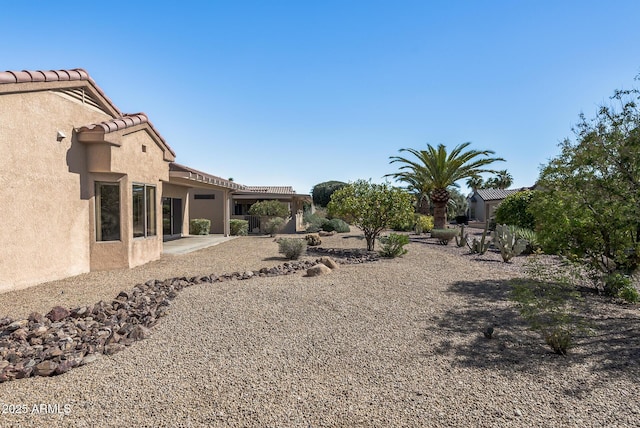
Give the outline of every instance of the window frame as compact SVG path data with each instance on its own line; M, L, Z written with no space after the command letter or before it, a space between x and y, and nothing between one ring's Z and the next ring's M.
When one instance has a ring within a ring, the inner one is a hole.
M134 239L144 239L158 236L157 217L157 186L141 183L134 182L131 187L132 191L132 212L131 216L132 220L132 235ZM136 232L136 228L141 229L143 232ZM140 198L140 201L136 201L136 198ZM141 208L141 212L137 211ZM141 220L143 224L139 224Z
M121 187L119 182L95 181L94 183L95 201L94 213L95 217L95 235L94 235L96 242L122 242L122 215L121 192ZM117 236L112 239L103 239L104 232L103 223L104 222L103 215L103 211L104 211L102 203L103 199L102 197L103 193L102 186L117 187L117 213L114 217L117 221Z

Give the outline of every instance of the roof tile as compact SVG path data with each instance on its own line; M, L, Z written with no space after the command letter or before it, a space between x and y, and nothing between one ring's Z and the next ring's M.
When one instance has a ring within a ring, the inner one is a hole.
M63 70L58 70L40 71L42 70L30 71L25 70L21 71L10 71L0 72L0 84L5 83L18 83L52 81L71 81L90 80L88 73L84 69L78 68L77 69Z

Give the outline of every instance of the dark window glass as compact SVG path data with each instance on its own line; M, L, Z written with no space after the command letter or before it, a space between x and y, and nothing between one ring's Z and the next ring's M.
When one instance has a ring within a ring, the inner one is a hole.
M120 191L119 184L115 183L109 183L95 182L96 204L96 241L115 241L120 240Z
M144 185L133 184L133 203L132 207L133 219L133 237L145 237L145 211L144 207L145 203L144 192Z

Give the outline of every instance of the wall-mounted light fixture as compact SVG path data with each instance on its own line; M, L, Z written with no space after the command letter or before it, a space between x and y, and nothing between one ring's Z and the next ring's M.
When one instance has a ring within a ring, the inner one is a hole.
M57 131L57 135L56 139L58 142L62 141L66 137L65 133L61 131Z

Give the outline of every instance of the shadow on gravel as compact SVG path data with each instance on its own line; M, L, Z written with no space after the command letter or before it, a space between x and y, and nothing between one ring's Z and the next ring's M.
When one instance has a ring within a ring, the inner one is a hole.
M610 378L622 377L640 380L640 331L636 328L640 319L637 308L616 304L601 296L590 293L584 294L586 309L578 315L591 329L591 334L578 332L574 348L570 349L568 356L564 357L555 354L547 346L539 333L531 330L525 320L521 317L514 303L508 300L512 284L506 280L479 281L457 281L447 290L456 306L431 322L424 336L424 340L433 343L435 353L450 358L454 365L509 373L524 372L534 374L548 372L549 368L563 370L574 366L587 367L592 371ZM568 394L583 392L590 388L583 380L577 380L577 385L566 390ZM489 325L494 328L493 339L486 338L484 333Z

